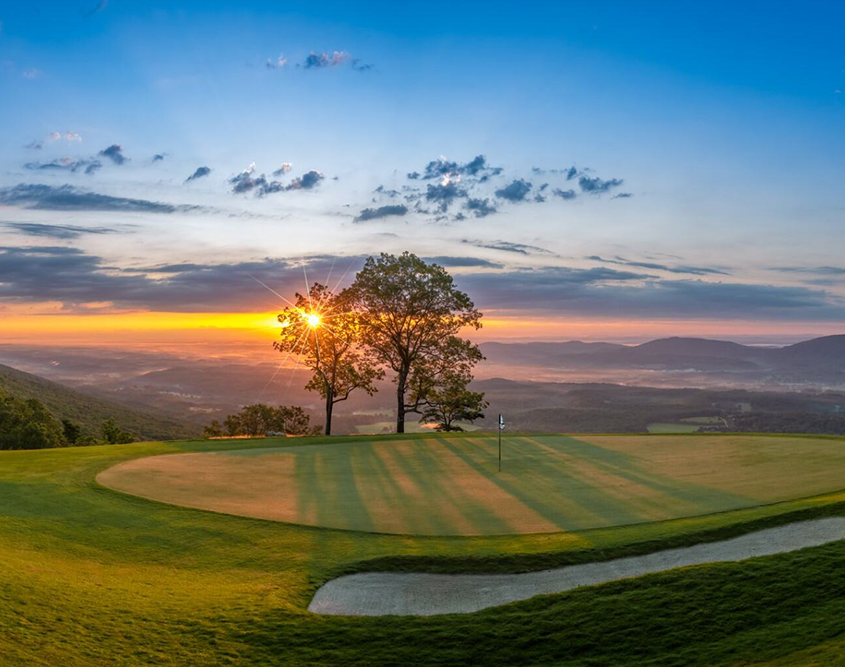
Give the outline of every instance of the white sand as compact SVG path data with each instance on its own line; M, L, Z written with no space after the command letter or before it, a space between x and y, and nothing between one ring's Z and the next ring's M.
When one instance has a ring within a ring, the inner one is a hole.
M577 588L683 567L717 562L738 561L754 557L777 554L825 544L845 538L845 518L836 517L800 522L755 532L727 540L662 551L643 556L621 558L610 561L570 566L530 573L477 575L473 574L450 575L417 573L363 573L346 576L327 582L316 593L309 606L310 611L321 614L367 616L396 615L414 615L423 616L453 613L468 613L544 594L557 593Z

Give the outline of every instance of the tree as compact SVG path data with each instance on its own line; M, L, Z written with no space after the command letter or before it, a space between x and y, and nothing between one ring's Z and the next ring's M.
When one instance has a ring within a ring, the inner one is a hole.
M77 444L82 434L81 426L67 419L62 419L61 421L63 429L63 434L66 441L69 445Z
M484 411L490 404L484 400L484 393L470 391L467 386L472 378L460 372L447 372L440 376L439 380L428 390L425 401L425 407L422 409L420 423L435 423L437 431L462 431L461 427L454 423L458 421L469 422L484 418Z
M128 444L135 441L135 437L132 433L122 430L116 423L113 418L109 418L103 423L101 431L103 440L108 444Z
M214 419L208 426L204 427L204 436L208 438L221 437L224 433L223 428L218 420Z
M456 336L464 327L481 328L481 314L467 295L456 288L451 274L437 264L428 264L415 255L406 252L399 256L382 253L377 259L369 256L350 289L360 316L362 339L374 360L395 372L397 411L396 432L404 433L405 413L419 411L440 372L449 364L467 365L471 368L482 357L478 347Z
M22 400L6 394L0 389L0 449L37 449L51 447L59 447L66 444L62 431L61 425L37 399Z
M274 343L274 348L283 353L297 355L305 366L314 373L306 386L306 390L317 391L325 402L325 435L331 435L333 409L336 404L347 400L353 391L360 389L371 395L376 391L374 384L384 373L362 355L359 350L361 330L359 314L351 309L352 302L350 293L346 290L334 295L326 286L316 283L311 288L307 296L297 293L295 305L285 309L277 318L282 326L279 341Z
M310 427L310 416L299 406L282 406L274 407L263 404L255 404L246 406L238 413L227 415L222 428L217 420L213 420L210 425L205 428L205 433L208 437L212 437L223 434L224 427L228 436L236 436L240 435L255 436L264 435L270 432L283 433L289 435L317 435L320 431L319 427Z

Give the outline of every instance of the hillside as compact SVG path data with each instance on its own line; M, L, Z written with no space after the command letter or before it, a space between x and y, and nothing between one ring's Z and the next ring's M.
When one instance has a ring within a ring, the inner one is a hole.
M39 400L59 419L66 418L81 425L85 433L92 435L99 435L102 422L111 417L122 429L130 431L145 440L173 439L197 434L197 428L188 426L176 420L133 409L105 399L99 398L0 364L0 388L14 396L25 399L34 398Z

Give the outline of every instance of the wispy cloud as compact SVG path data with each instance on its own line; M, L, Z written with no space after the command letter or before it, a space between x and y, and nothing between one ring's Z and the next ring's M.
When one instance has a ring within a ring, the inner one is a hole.
M77 188L70 185L54 186L39 184L20 184L12 187L0 188L0 203L32 209L64 211L114 211L156 213L173 213L180 210L191 210L197 207L174 205L146 200L104 195Z
M630 267L664 271L672 273L695 275L730 275L729 272L719 268L684 265L678 265L672 266L660 263L634 261L618 256L612 259L608 259L595 255L590 255L587 259L608 264L621 265Z
M539 254L544 255L557 256L553 252L541 247L499 240L500 241L487 241L467 239L462 239L461 243L471 245L476 247L496 250L524 255Z
M64 240L77 238L84 235L99 235L117 233L121 231L117 229L108 227L86 227L74 225L60 225L37 223L4 222L0 224L4 227L28 236L60 239Z

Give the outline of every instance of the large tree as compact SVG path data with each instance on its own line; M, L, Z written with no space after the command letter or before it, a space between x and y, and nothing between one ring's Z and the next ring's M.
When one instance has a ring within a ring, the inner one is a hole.
M463 431L462 427L455 422L471 422L484 418L484 411L490 404L484 400L484 393L471 391L468 386L472 376L458 370L449 369L445 373L441 374L427 392L421 411L420 423L434 423L437 431Z
M424 404L427 394L435 385L435 377L447 366L456 364L469 367L482 358L477 346L456 336L462 328L481 328L481 314L468 296L457 288L451 275L439 265L427 263L415 255L406 252L398 256L383 253L377 258L369 257L350 288L360 319L362 338L375 362L394 371L397 388L396 432L404 434L406 413L419 411Z
M361 318L354 309L350 292L342 291L336 294L323 285L315 283L306 295L296 293L296 303L281 313L278 318L282 326L280 338L273 346L282 353L298 356L302 363L314 373L305 389L318 391L325 402L325 435L331 435L333 407L338 403L347 400L353 391L360 389L370 395L376 391L375 382L385 374L368 358L361 354Z

